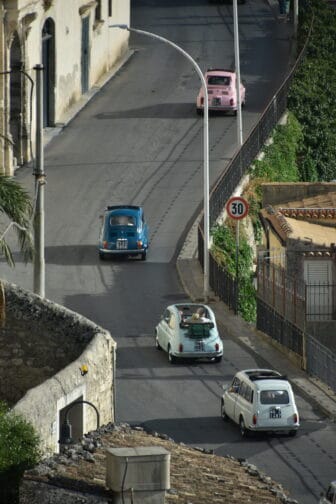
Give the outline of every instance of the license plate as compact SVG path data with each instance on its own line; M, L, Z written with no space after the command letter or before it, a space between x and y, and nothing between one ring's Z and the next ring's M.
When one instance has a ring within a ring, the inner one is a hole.
M221 99L219 98L213 98L212 101L212 105L215 106L220 106L221 104Z
M127 249L128 245L128 240L126 239L118 239L116 244L116 248L119 250L123 250Z
M277 419L281 418L281 409L277 407L278 408L271 408L270 411L270 419Z

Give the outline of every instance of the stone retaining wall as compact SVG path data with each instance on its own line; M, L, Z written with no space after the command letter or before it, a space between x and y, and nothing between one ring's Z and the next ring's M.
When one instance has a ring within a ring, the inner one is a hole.
M60 430L60 411L77 399L82 399L93 403L98 409L102 424L114 420L114 373L116 344L109 333L86 318L53 302L41 298L12 284L3 282L5 293L5 318L0 329L0 399L5 400L32 423L41 437L44 451L49 452L58 451L58 442ZM89 406L83 406L83 432L97 427L96 412ZM89 372L83 374L80 369L85 364Z

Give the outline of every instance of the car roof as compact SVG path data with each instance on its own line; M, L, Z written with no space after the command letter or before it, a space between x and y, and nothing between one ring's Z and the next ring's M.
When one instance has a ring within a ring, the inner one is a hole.
M107 206L105 212L110 214L117 213L119 214L126 215L137 213L141 211L141 207L137 206L129 205L116 205L112 206Z
M287 388L289 387L289 383L286 376L280 374L278 371L271 369L256 368L254 369L248 369L238 372L236 376L239 378L244 378L250 381L255 383L256 388L261 389L278 388L280 385Z
M235 75L235 70L231 69L224 69L214 68L216 69L209 68L206 72L207 75L211 74L222 75L227 75L232 76L234 73Z

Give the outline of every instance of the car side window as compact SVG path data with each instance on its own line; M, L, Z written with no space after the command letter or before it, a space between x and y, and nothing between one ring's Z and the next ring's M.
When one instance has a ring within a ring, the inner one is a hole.
M176 327L176 316L172 313L170 317L169 324L168 324L170 328L170 329L174 330Z
M233 381L229 391L234 393L238 393L240 386L240 381L239 379L235 377Z
M243 382L242 381L241 386L239 390L239 395L243 397L244 398L245 398L245 394L247 386L245 382Z

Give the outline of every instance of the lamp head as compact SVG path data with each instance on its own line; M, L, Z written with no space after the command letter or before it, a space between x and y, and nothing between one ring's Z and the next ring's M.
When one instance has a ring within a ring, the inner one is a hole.
M129 28L127 24L112 24L114 25L109 25L109 28L119 28L125 30L129 30Z

